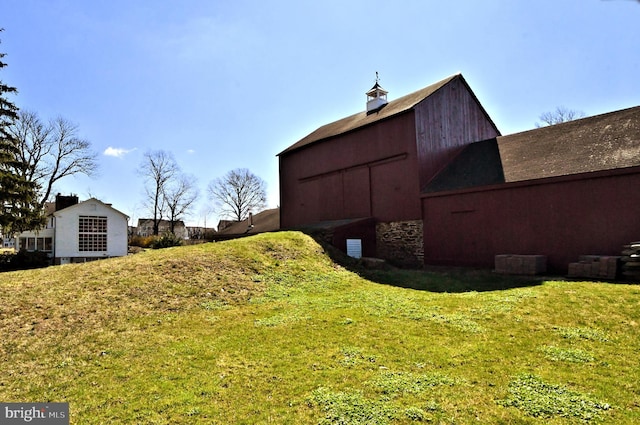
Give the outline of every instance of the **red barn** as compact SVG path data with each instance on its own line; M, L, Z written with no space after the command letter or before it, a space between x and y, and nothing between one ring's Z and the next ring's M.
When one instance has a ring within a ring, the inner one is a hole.
M640 239L640 106L623 110L470 144L431 182L422 195L425 249L425 261L431 264L449 264L479 266L491 266L496 254L541 254L548 256L548 265L551 270L565 273L569 263L577 261L580 255L620 255L623 245ZM503 173L503 182L495 184L485 178L488 169Z
M577 255L591 253L611 254L623 244L640 237L639 220L630 220L640 213L640 191L631 189L640 177L640 107L509 136L502 136L462 76L455 75L391 102L377 82L367 94L367 110L323 126L280 153L281 228L314 228L323 230L333 244L346 251L348 240L359 242L362 255L381 257L401 265L435 264L492 266L494 255L502 253L531 253L548 255L551 267L562 268ZM604 205L615 205L619 212L615 216Z

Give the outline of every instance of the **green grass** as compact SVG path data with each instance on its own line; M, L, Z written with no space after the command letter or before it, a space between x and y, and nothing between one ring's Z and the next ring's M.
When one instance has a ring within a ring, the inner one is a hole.
M465 270L364 270L345 259L339 264L311 239L299 233L282 232L219 243L150 251L125 258L0 274L0 400L6 402L69 402L73 424L407 424L422 423L491 424L640 423L640 286L618 284L530 280Z
M558 385L548 384L538 377L529 375L523 375L516 378L509 386L509 397L498 402L506 406L512 406L521 409L531 416L544 418L563 417L570 419L577 419L588 421L601 417L603 413L612 408L609 404L593 400L589 397Z

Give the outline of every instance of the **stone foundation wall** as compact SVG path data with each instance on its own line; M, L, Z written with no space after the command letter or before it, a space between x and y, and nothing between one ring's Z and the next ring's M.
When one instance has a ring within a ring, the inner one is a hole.
M376 244L377 256L386 260L393 264L406 267L422 267L424 263L423 224L422 220L407 221L380 223L376 223Z

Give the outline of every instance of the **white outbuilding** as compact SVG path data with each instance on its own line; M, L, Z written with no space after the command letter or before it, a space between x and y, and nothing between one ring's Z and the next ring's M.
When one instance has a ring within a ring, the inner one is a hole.
M25 249L29 251L43 251L49 254L54 264L62 264L91 261L93 260L127 255L128 247L128 216L107 204L95 198L91 198L82 202L77 202L77 197L59 197L68 201L71 198L72 202L61 203L57 197L55 210L49 213L46 227L37 231L23 232L18 237L18 249Z

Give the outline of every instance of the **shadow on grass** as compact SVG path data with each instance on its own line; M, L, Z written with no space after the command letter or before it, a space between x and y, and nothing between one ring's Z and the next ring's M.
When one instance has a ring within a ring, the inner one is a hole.
M383 284L412 289L443 293L459 293L476 291L477 292L504 290L523 287L529 287L541 285L543 281L541 277L518 276L512 276L496 274L490 270L465 268L437 267L429 267L419 270L400 269L388 266L383 269L369 269L360 267L350 269L368 280Z
M377 283L411 289L442 293L448 293L481 292L511 289L516 288L538 286L546 279L539 276L520 276L496 274L490 270L483 269L456 267L445 267L427 266L422 269L411 269L399 268L386 264L379 268L370 268L365 266L359 261L348 256L341 251L332 246L323 244L324 249L335 262L366 279Z

